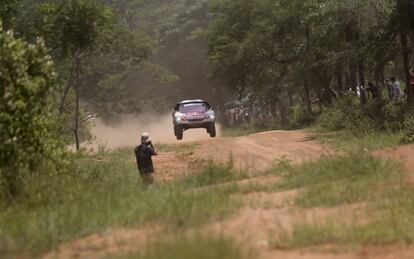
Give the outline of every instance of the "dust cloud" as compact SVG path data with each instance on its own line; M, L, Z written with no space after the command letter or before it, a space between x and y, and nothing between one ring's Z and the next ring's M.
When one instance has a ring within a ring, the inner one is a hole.
M140 139L140 135L144 132L149 132L155 144L156 143L163 143L170 144L183 142L181 141L177 141L174 134L172 118L171 114L157 114L145 113L147 114L135 115L121 115L108 121L109 120L95 119L93 122L93 126L91 129L94 138L93 142L88 145L88 148L97 148L100 146L109 149L134 146L138 144ZM184 142L207 140L210 138L205 129L192 129L184 132Z

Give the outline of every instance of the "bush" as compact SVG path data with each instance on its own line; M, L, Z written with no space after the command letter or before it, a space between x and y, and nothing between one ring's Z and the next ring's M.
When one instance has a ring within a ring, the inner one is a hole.
M411 115L406 115L404 122L403 129L404 127L403 134L404 134L402 138L401 139L401 144L405 144L414 143L414 117Z
M0 124L0 186L3 191L0 196L12 197L17 195L23 176L35 171L51 158L55 156L55 138L51 133L52 121L48 109L48 97L53 88L54 78L53 65L42 42L31 45L21 40L15 38L12 31L5 32L0 28Z
M322 112L317 122L319 127L324 129L337 131L340 130L348 130L354 133L361 133L385 131L398 131L402 129L404 122L406 111L406 107L392 103L379 103L374 100L372 100L362 107L357 96L349 95L340 99L327 109Z
M299 104L292 107L291 106L291 111L292 115L289 124L289 128L293 129L305 127L303 126L309 126L316 121L316 116L313 114L309 114L306 109L306 108L303 104Z
M358 99L354 96L349 95L344 97L340 99L322 113L318 119L318 125L323 128L329 130L349 130L353 131L370 130L374 128L374 121L368 117L364 115L359 104Z

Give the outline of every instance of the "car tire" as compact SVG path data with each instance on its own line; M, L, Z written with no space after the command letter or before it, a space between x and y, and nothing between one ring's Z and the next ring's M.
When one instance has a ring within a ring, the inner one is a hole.
M214 123L213 123L209 126L208 130L207 130L210 135L210 137L214 138L215 136L216 138L216 128Z
M175 135L177 139L178 140L182 140L183 138L183 131L182 127L181 127L177 125L173 127L175 128L174 129Z

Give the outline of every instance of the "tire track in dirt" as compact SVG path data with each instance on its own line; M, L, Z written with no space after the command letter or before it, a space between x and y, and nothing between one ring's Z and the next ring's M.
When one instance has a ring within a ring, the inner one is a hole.
M244 169L256 171L263 171L269 169L276 159L289 159L295 164L310 160L315 160L324 155L332 154L332 151L325 146L315 141L310 139L305 131L272 131L235 138L220 138L199 142L203 145L194 153L197 157L205 159L210 159L217 162L226 163L232 159L234 164L238 169Z

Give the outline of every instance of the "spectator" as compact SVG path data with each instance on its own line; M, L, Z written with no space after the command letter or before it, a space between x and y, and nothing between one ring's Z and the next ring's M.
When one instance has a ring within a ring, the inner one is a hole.
M401 84L394 76L391 80L393 91L393 98L394 102L398 102L404 95L404 94L401 89Z
M151 136L147 133L143 133L141 137L141 144L135 148L135 154L139 172L144 184L149 185L154 185L155 172L152 159L152 156L157 156L157 152L155 147L152 143Z
M370 93L373 99L377 99L379 96L379 90L378 86L377 86L373 83L372 82L368 82L368 86L366 88Z

